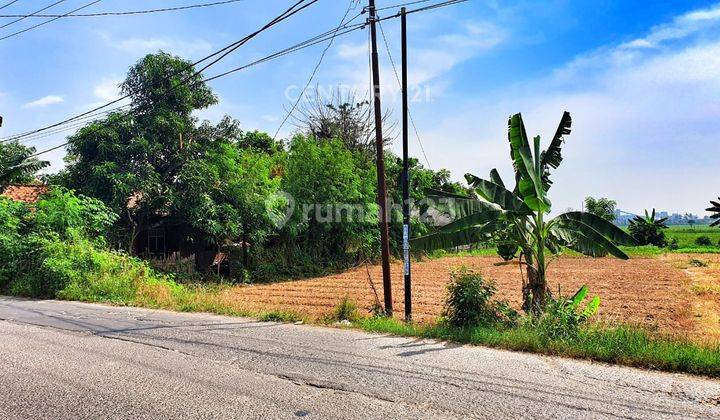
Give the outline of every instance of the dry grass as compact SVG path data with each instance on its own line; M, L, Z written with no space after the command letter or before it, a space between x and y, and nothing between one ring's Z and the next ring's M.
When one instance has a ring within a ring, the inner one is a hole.
M606 258L596 259L577 257L563 257L552 263L549 272L552 290L560 289L563 294L572 294L584 283L590 287L591 293L601 295L602 301L599 317L604 321L639 325L665 333L687 336L700 334L705 338L719 337L713 328L713 317L719 313L717 294L712 292L692 293L699 287L707 287L711 292L720 279L720 255L692 256L713 262L706 268L688 268L689 255L672 254L664 257L646 258L634 258L628 261ZM224 289L218 297L226 304L248 311L262 311L273 310L294 312L313 319L319 319L329 314L344 297L356 302L361 310L369 310L375 303L383 301L380 266L372 266L355 269L341 274L311 279L263 285L240 286ZM415 321L433 322L441 312L447 282L453 269L465 265L477 270L497 283L499 297L510 301L513 306L520 307L520 271L517 265L498 265L500 258L471 256L467 257L450 257L414 263L413 268L413 296ZM393 278L394 304L397 316L403 316L402 266L396 263L392 266ZM704 315L699 321L696 315L700 309Z
M694 332L696 336L711 342L720 342L720 255L710 254L695 258L704 264L693 263L692 259L674 255L669 255L665 257L676 267L683 270L689 278L690 284L689 288L692 295L692 316L694 320Z

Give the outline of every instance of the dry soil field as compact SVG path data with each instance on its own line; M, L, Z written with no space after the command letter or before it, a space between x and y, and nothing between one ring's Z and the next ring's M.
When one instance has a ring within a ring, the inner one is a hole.
M634 258L627 261L608 258L563 257L553 262L549 270L552 289L556 291L559 287L563 294L572 294L583 284L587 284L592 294L600 294L602 302L599 314L601 320L639 324L667 333L677 333L698 338L715 340L720 338L720 255L689 255L671 254L663 257ZM257 311L277 310L290 311L313 318L320 318L331 313L336 305L346 296L357 303L364 312L377 301L383 302L380 266L370 266L324 277L271 284L233 287L224 291L222 298L234 305ZM507 299L517 308L520 304L521 279L518 265L497 265L501 259L494 257L448 257L439 259L413 263L413 287L414 319L423 322L435 320L441 311L446 286L451 270L463 265L473 268L497 283L499 298ZM402 315L403 302L402 267L397 263L392 266L393 284L393 299L397 317ZM695 267L690 264L691 258L705 262L708 267Z

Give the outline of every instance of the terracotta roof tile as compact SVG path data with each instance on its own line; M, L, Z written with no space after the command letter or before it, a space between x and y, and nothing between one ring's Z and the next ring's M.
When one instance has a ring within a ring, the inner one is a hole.
M49 188L47 185L8 185L2 193L3 196L12 200L27 203L33 203L37 202L42 194L48 192Z

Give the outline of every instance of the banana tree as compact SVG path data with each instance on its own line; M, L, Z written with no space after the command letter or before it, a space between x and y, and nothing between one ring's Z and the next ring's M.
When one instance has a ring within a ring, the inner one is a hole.
M552 185L550 171L557 168L562 160L562 146L571 129L571 115L565 111L548 149L540 152L540 136L535 137L531 143L528 139L521 114L512 115L508 122L508 135L516 182L512 190L508 189L495 168L491 171L488 179L482 179L471 174L464 175L476 196L468 197L430 190L428 199L445 207L454 218L452 222L427 235L415 239L410 243L414 250L425 251L486 242L496 244L500 255L507 260L517 259L524 268L523 285L524 310L529 311L540 311L551 297L546 278L546 271L552 256L560 254L564 246L592 257L611 255L625 260L629 257L616 245L634 245L634 240L627 233L603 218L587 212L571 211L551 219L547 216L551 209L548 193Z
M40 170L48 166L49 162L39 160L33 156L35 153L35 148L30 147L26 147L16 142L0 144L0 190L8 184L15 182L25 182L31 180L34 175Z
M664 247L668 244L663 230L669 228L666 223L669 218L656 218L656 210L653 208L651 213L646 210L644 212L644 216L635 216L630 220L628 230L632 236L639 245L654 245L660 247Z
M720 225L720 198L719 196L717 203L716 201L712 201L710 202L712 206L706 209L706 211L714 213L715 214L710 215L711 219L716 219L710 226L712 227Z

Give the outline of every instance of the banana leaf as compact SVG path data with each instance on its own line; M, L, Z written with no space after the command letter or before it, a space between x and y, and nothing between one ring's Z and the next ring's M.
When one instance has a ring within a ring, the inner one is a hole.
M586 212L573 211L562 214L553 219L557 221L566 220L572 220L586 225L607 238L614 243L621 245L632 246L637 245L636 241L627 233L623 230L607 220L592 213Z
M608 251L602 246L582 233L573 229L563 227L555 223L550 229L551 234L559 239L569 248L583 254L583 255L595 257L603 257L608 255Z
M426 204L430 207L447 214L454 219L463 218L476 213L487 211L500 211L499 206L473 198L431 189L427 190Z
M460 218L437 229L433 232L448 233L463 230L475 226L483 225L489 222L496 222L503 212L501 210L493 209L486 209L483 211L474 213L462 218Z
M492 221L484 225L479 225L470 227L463 230L448 232L437 231L427 235L412 239L410 244L412 251L429 251L441 249L446 249L459 246L488 242L492 239L492 233L496 229L496 225Z
M515 169L519 175L518 187L523 200L532 210L540 212L546 212L550 210L550 205L545 195L541 180L537 171L525 129L521 114L516 114L509 118L508 127L508 135L511 148L511 155Z
M588 225L576 220L568 219L562 219L556 221L551 227L551 231L554 235L557 232L564 240L568 242L568 247L586 255L595 256L603 256L609 253L618 258L626 260L630 258L606 237ZM596 249L596 246L605 250L604 255Z
M492 169L489 176L491 181L503 187L504 188L506 188L504 183L497 169Z
M549 168L557 169L562 161L562 145L565 140L563 136L571 134L572 119L569 112L565 111L563 115L553 138L547 150L542 153L540 159L542 170L543 170L542 181L545 191L549 190L552 182L549 178L550 173Z
M509 191L504 187L493 182L482 179L470 174L466 174L465 177L468 182L482 198L501 207L503 210L521 214L531 214L532 210L516 195Z
M710 201L712 207L706 209L706 211L714 213L709 217L712 219L719 219L710 224L711 228L712 227L720 225L720 202L712 201ZM720 200L720 197L717 199Z

